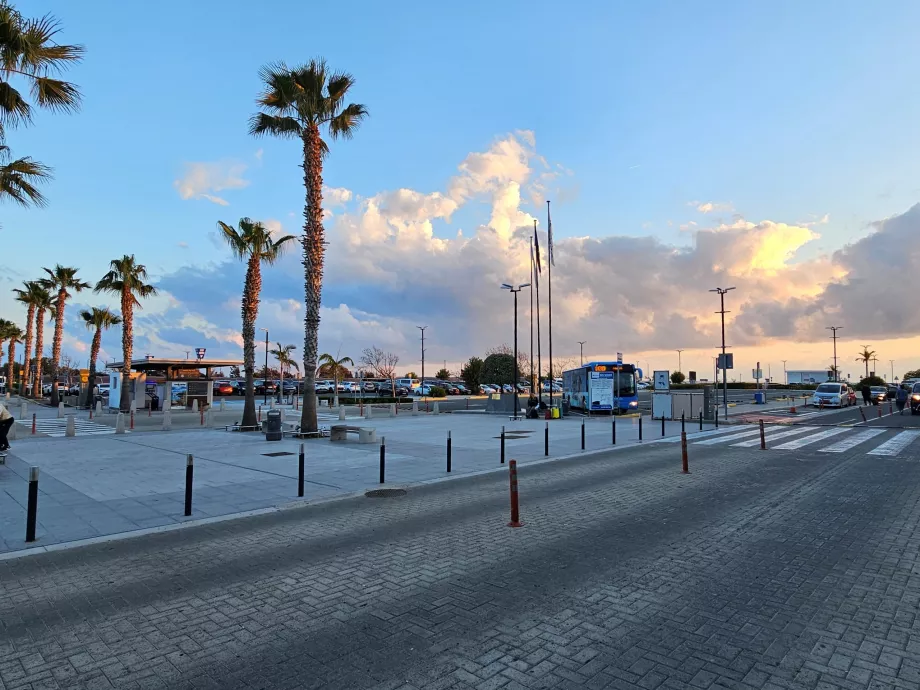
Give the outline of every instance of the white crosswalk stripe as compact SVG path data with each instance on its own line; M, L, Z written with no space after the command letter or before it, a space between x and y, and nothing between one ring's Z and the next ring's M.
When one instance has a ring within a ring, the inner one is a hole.
M851 449L862 443L881 434L885 433L885 429L866 429L850 435L845 438L829 446L819 449L819 452L830 453L841 453Z
M698 432L687 433L688 442L694 442L695 440L735 432L737 428L729 427L716 429ZM663 439L662 442L672 443L676 443L681 440L679 435Z
M66 433L67 419L50 418L52 419L36 419L36 433L40 434L44 434L51 437L65 437ZM116 433L114 427L100 424L88 420L74 419L76 436L87 435L107 435ZM17 423L31 431L31 420L18 420Z
M867 453L867 455L886 456L892 457L896 456L916 439L920 434L920 430L904 430Z
M759 428L754 428L741 432L729 434L694 442L694 445L713 445L730 441L743 439L755 434L759 434Z
M796 439L773 447L778 450L792 450L800 448L849 431L850 429L841 427L828 429L805 437Z
M776 429L765 431L765 440L769 442L774 440L808 432L818 427L804 426L790 429L782 427L779 429L786 429L781 431ZM759 432L755 438L732 444L735 447L754 447L760 444Z

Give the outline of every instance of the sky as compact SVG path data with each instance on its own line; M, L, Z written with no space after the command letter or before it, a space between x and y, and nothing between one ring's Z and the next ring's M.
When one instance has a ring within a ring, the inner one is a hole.
M779 382L784 369L822 369L833 361L828 325L843 326L837 346L842 372L859 375L856 353L865 345L877 351L879 373L920 368L920 317L908 286L920 267L920 96L913 86L920 62L911 28L920 20L920 5L912 2L630 3L468 2L461 7L418 2L351 4L346 17L336 6L265 0L257 7L236 0L145 3L81 0L20 0L16 6L26 15L54 14L61 23L60 41L84 44L87 57L66 73L85 96L79 114L40 113L31 126L7 133L14 154L31 156L55 168L44 210L0 206L0 314L23 325L26 317L10 291L55 263L78 266L83 279L96 282L113 258L133 252L160 291L136 316L135 354L167 357L206 347L208 356L241 357L239 304L244 270L215 234L216 221L253 217L277 232L300 234L304 195L298 143L249 136L262 65L281 60L294 64L319 56L357 78L350 98L367 106L371 114L352 140L332 142L324 173L328 249L319 350L354 357L372 344L400 355L399 369L420 371L419 324L426 328L426 367L459 364L513 338L513 302L499 284L529 280L529 242L535 218L545 252L547 199L552 200L556 263L553 269L553 355L563 363L576 361L583 340L586 359L605 360L619 352L645 369L677 369L679 347L684 371L709 372L721 339L714 286L729 287L727 341L736 358L732 378L748 379L757 362ZM259 322L273 340L303 346L303 274L297 248L264 273ZM83 292L68 307L64 351L85 361L90 337L75 316L83 305L117 305L112 298ZM524 290L519 307L519 347L530 350L530 294ZM105 361L121 358L117 328L102 340ZM548 275L540 283L545 354Z

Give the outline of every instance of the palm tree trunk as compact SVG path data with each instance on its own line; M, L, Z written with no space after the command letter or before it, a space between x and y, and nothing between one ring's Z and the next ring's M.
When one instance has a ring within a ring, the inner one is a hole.
M102 326L97 326L92 340L87 383L87 392L85 402L89 407L93 407L95 403L93 396L93 392L95 387L96 369L96 364L101 346Z
M304 180L306 195L304 214L303 259L305 286L304 394L304 402L300 429L305 432L316 432L318 428L315 385L318 348L318 330L320 323L320 309L325 247L324 230L322 219L322 153L319 129L314 123L305 129L303 137L304 159Z
M31 361L30 359L33 340L33 328L35 313L36 309L34 305L28 305L27 316L26 333L24 345L25 351L25 370L21 372L20 381L20 397L25 397L25 388L31 369Z
M50 372L52 384L51 391L51 405L56 408L59 403L59 396L57 384L58 366L60 358L63 333L64 317L66 295L64 290L59 290L57 297L55 316L55 324Z
M129 387L131 383L131 360L133 348L133 303L131 294L126 287L122 293L121 305L123 322L122 327L122 338L123 356L122 377L119 410L128 413L131 408L131 401Z
M12 392L13 379L15 356L15 352L17 340L13 338L9 341L8 352L7 375L7 391Z
M242 298L242 331L244 355L245 383L245 398L242 422L243 427L255 427L257 423L254 382L255 358L255 325L258 313L259 298L261 289L261 278L259 258L255 256L250 256L248 263Z
M45 311L44 309L38 309L36 316L36 333L35 356L35 372L32 391L34 399L42 399L42 362L43 338L43 326Z

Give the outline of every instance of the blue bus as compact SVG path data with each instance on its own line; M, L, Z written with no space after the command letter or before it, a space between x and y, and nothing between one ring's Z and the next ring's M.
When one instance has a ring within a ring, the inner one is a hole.
M587 413L599 412L612 413L633 412L638 410L637 380L642 377L642 370L633 365L620 362L589 362L577 368L568 370L563 373L563 396L568 401L571 408L581 410Z

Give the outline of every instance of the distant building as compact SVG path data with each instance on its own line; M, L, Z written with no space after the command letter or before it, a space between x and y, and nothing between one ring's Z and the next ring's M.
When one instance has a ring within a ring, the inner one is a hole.
M826 370L786 370L787 384L819 383L823 383L833 378L831 371Z

